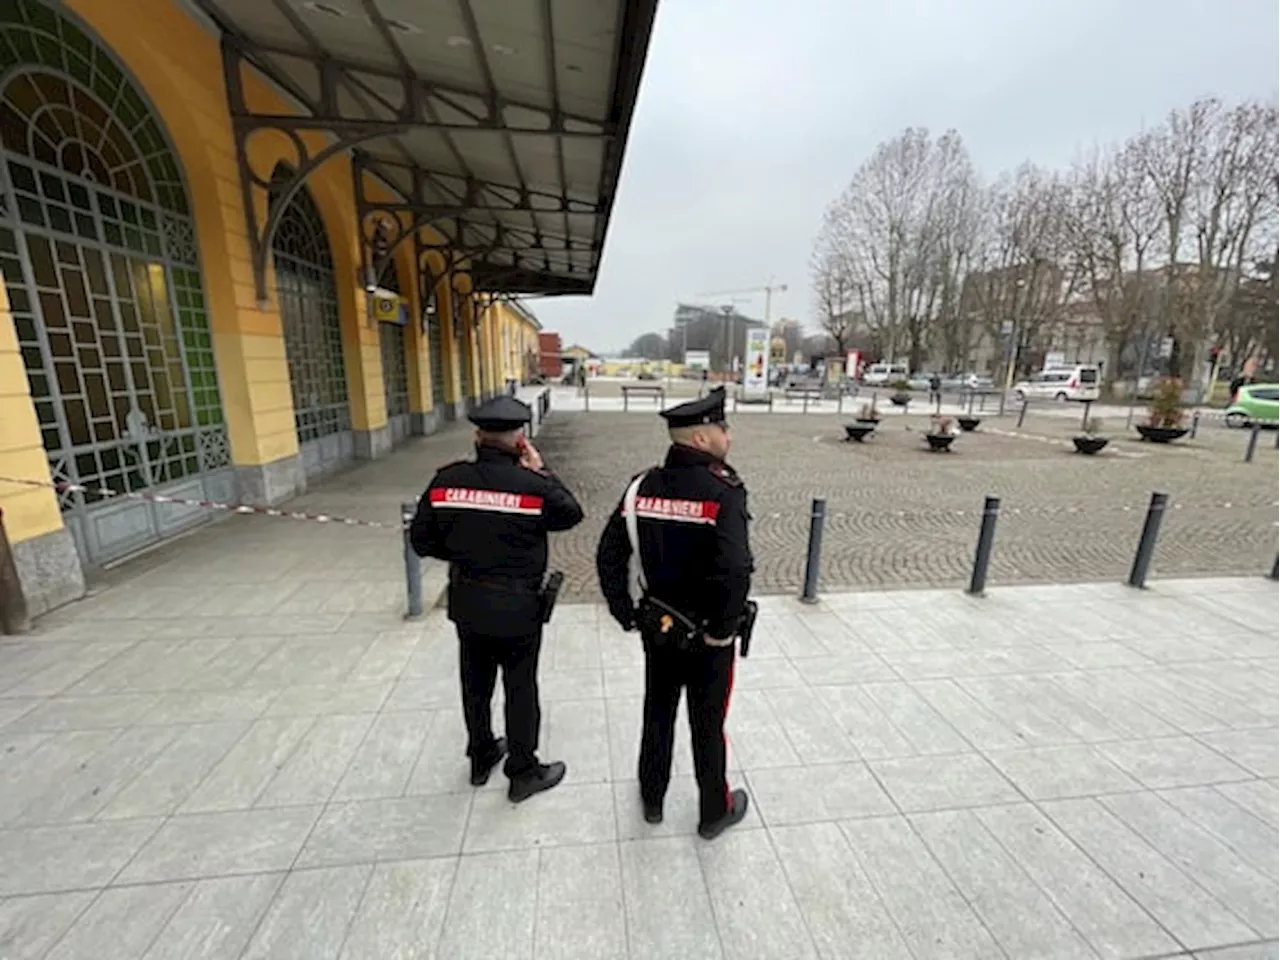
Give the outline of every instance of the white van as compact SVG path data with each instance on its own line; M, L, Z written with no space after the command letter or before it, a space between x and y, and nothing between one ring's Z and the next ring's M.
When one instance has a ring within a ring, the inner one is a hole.
M1059 402L1074 401L1097 401L1100 397L1100 371L1096 365L1076 365L1047 369L1015 384L1014 391L1016 399L1051 399Z
M862 382L867 385L884 385L893 383L900 380L909 378L909 369L907 365L902 363L876 363L868 366L864 371Z

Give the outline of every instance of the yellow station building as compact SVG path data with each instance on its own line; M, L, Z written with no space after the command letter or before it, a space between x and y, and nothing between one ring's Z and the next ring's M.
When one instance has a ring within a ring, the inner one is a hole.
M538 320L522 298L592 292L657 0L448 0L0 0L0 525L31 615L81 595L88 574L209 519L200 507L157 503L149 495L269 504L286 501L343 464L384 455L405 437L433 432L480 401L536 373Z

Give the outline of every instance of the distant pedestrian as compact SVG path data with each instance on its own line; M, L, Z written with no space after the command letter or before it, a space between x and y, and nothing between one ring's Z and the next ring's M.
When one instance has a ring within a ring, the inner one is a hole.
M1230 406L1234 401L1237 394L1241 388L1249 382L1249 378L1242 371L1230 382L1230 393L1226 406Z
M936 373L932 373L929 378L930 403L936 404L940 404L941 400L941 377Z

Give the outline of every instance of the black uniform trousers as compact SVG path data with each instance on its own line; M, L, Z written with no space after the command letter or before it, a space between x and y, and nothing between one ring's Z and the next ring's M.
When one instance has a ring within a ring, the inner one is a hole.
M727 748L723 730L732 687L735 658L735 644L721 648L709 646L690 652L679 652L653 643L646 636L646 685L642 739L638 772L643 802L661 805L669 784L674 744L674 731L681 690L685 688L695 771L699 792L700 824L712 823L727 812L730 801L726 776Z
M474 757L491 756L497 744L492 731L491 708L499 667L502 671L505 700L505 731L509 750L503 771L510 779L532 772L538 762L536 753L541 719L537 678L537 668L542 637L541 630L522 637L490 637L459 628L459 656L463 707L468 736L467 756Z

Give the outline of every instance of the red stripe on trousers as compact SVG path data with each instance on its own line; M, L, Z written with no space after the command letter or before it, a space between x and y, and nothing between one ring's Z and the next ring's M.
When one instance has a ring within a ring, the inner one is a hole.
M728 750L727 735L724 731L724 725L727 720L727 714L733 687L734 675L734 669L736 661L736 650L730 659L729 670L729 678L724 700L724 707L722 721L722 739L726 760L726 775L727 769ZM726 813L731 812L733 807L732 800L732 794L726 777L725 785Z

